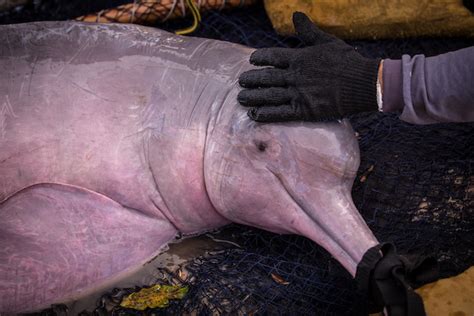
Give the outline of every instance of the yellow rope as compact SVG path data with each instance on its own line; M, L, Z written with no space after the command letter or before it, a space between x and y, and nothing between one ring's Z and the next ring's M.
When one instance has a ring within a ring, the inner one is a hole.
M195 31L197 28L201 20L201 16L199 10L196 6L193 0L186 0L186 2L188 6L189 7L193 17L193 23L190 27L183 29L175 31L175 34L180 35L184 35L189 34Z

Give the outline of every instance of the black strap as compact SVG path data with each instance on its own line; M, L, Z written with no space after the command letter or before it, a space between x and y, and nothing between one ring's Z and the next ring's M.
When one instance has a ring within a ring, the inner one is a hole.
M409 258L398 255L394 245L390 243L383 243L369 249L364 255L357 268L356 278L360 291L370 299L374 305L373 308L368 308L368 312L381 312L385 306L389 316L411 316L426 315L421 297L413 289L426 283L434 281L438 278L438 266L435 258Z

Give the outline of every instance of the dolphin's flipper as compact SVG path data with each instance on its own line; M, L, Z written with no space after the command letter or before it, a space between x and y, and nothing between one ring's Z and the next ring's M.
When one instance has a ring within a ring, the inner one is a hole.
M147 216L137 211L123 206L103 195L78 187L54 184L39 184L20 191L0 204L0 314L12 311L27 311L74 299L85 294L93 288L104 286L132 272L129 268L139 266L154 257L165 244L175 237L176 230L169 222Z

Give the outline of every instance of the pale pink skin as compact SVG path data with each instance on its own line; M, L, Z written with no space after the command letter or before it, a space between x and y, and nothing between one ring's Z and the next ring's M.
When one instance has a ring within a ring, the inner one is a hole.
M350 191L359 163L359 150L353 131L347 122L319 124L313 123L260 124L251 121L236 100L238 75L251 67L247 62L252 49L218 41L179 37L159 30L129 25L99 25L70 22L49 22L0 27L0 134L0 313L31 311L76 298L127 275L157 254L177 233L194 234L220 227L231 222L246 224L279 233L293 233L306 236L325 248L353 275L363 253L378 243L352 203Z

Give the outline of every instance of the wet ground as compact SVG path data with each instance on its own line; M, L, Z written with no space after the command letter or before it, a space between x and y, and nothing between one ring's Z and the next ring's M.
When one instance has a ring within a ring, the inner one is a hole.
M214 238L211 234L181 239L169 244L169 249L154 258L143 266L134 274L109 287L100 290L79 300L67 303L69 315L76 315L85 310L92 312L96 307L98 301L103 294L109 292L114 288L126 288L138 286L145 286L160 283L160 279L161 275L158 268L165 268L174 272L183 267L185 263L198 257L203 255L209 251L222 249L226 247L227 241ZM182 269L182 273L187 273Z
M183 278L186 278L186 263L199 257L204 255L210 251L216 251L235 246L233 242L226 240L225 231L224 234L209 234L186 238L182 239L170 244L168 249L148 262L135 273L110 287L103 289L76 301L67 303L69 315L76 315L85 310L91 312L97 307L97 303L103 294L109 292L114 288L131 288L137 286L147 286L163 282L160 269L165 268L175 273L183 274ZM430 316L446 315L459 316L470 316L474 315L474 266L457 276L426 285L417 290L424 300L427 313Z

